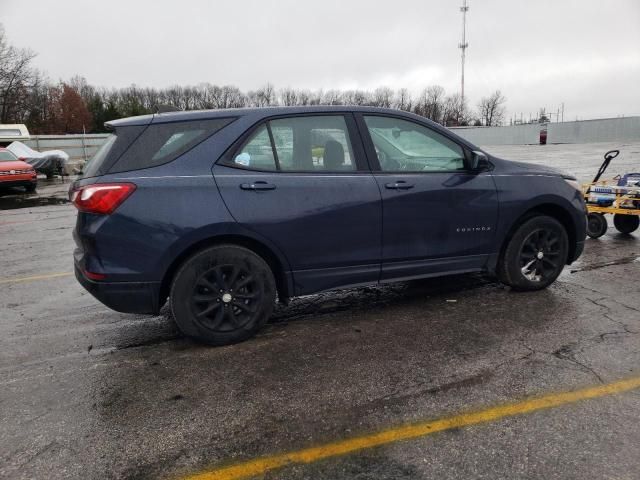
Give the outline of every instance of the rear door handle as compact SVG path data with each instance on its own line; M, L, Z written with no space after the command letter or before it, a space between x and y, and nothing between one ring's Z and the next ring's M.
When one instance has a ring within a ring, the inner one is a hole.
M415 186L414 184L410 184L404 181L400 180L401 181L397 181L394 183L389 183L385 184L385 188L389 189L406 190L413 188Z
M255 181L257 182L249 183L244 183L240 185L240 188L244 190L272 190L276 188L276 185L268 183L264 181Z

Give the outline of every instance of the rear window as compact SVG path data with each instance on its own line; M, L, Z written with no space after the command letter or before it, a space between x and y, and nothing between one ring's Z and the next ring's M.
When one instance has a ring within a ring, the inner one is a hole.
M116 128L114 134L110 135L105 142L84 168L83 177L91 177L111 173L116 173L154 167L170 162L189 150L234 120L226 118L220 119L152 124L148 126L124 126Z
M14 154L7 150L2 150L4 151L0 151L0 162L5 161L15 161L19 159L14 155Z
M21 136L22 132L18 129L0 129L0 136Z
M109 173L114 173L153 167L170 162L194 147L232 121L232 119L221 119L155 124L149 125L144 131L116 162L109 170Z
M109 136L99 149L84 167L83 174L84 178L97 176L105 174L109 169L120 157L138 137L144 130L146 126L129 126L117 128L115 132Z

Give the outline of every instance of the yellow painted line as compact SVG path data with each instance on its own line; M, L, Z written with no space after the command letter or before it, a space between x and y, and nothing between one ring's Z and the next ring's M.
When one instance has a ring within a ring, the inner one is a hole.
M27 282L40 280L44 280L53 278L64 277L73 275L73 272L64 272L62 273L55 273L40 275L25 277L15 278L1 279L0 284L15 283Z
M401 441L419 438L438 432L489 422L581 401L620 393L640 388L640 377L574 391L547 395L522 401L440 419L402 426L309 448L282 454L259 458L234 465L222 467L185 477L184 480L234 480L250 478L291 464L307 464L330 458Z

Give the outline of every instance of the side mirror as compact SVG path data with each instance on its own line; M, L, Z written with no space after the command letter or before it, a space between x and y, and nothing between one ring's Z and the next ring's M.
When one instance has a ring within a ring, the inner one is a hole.
M490 166L489 161L487 155L480 151L473 151L471 154L471 171L480 171L485 170Z

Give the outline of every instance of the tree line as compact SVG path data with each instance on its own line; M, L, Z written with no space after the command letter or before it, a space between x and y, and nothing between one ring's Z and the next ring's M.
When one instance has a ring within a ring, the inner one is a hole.
M0 123L25 123L32 134L51 134L105 132L104 123L110 120L131 116L155 113L161 104L182 110L215 109L250 107L322 105L353 105L392 108L415 113L447 126L479 125L501 125L504 119L506 100L499 90L480 100L476 109L471 109L458 93L447 94L442 86L435 85L426 87L417 95L405 88L395 89L380 87L373 90L312 90L289 88L276 88L268 82L256 90L243 91L234 86L204 83L194 86L175 86L167 88L140 87L135 85L123 88L107 88L91 86L83 77L77 76L67 81L52 82L32 65L36 54L28 49L18 48L9 44L3 29L0 24Z

